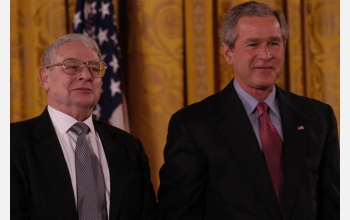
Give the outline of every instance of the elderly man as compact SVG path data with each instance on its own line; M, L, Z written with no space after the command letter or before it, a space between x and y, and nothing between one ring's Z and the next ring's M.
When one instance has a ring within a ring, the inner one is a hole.
M95 40L81 34L69 34L59 38L46 51L44 57L44 66L39 69L39 77L41 85L46 91L48 106L40 116L24 121L11 124L11 169L10 173L11 179L11 219L43 219L47 220L64 219L92 219L96 220L109 219L162 219L162 215L159 210L150 177L150 170L147 157L140 141L128 133L115 127L92 120L92 111L99 99L101 92L102 78L107 67L101 60L101 54Z

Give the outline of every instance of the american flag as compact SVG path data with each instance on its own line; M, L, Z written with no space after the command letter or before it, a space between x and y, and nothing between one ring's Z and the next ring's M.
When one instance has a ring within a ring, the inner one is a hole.
M121 58L120 46L118 40L118 36L116 18L114 11L113 5L111 0L77 0L76 10L74 15L73 32L76 33L81 33L91 37L96 41L100 48L102 55L102 59L107 65L105 76L103 78L102 91L100 99L93 112L93 119L96 120L105 122L129 132L129 124L124 89L121 64L120 62Z

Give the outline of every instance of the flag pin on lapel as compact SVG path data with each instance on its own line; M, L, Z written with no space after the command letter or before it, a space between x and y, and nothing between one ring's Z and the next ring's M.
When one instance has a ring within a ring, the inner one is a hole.
M297 129L300 130L304 130L304 126L298 126Z

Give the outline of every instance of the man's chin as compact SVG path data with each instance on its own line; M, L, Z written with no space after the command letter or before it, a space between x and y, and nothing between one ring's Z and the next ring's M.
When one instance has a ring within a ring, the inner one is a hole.
M78 108L87 109L85 110L93 109L97 103L98 102L92 101L80 101L76 103L76 106L80 107Z
M268 76L264 76L259 78L256 82L257 87L260 89L267 89L271 87L275 84L276 80L276 77L274 75L270 75Z
M271 80L267 82L266 81L258 83L257 83L255 88L259 90L265 90L263 91L267 90L272 89L275 83L273 82L275 81L271 81Z

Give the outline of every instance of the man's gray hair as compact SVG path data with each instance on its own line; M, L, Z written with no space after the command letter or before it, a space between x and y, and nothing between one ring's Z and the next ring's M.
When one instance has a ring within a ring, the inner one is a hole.
M227 13L222 22L221 38L221 42L227 44L231 50L233 49L236 40L238 36L237 24L240 18L245 16L248 17L259 16L257 17L275 16L279 22L282 35L282 39L285 46L288 36L289 32L289 28L285 18L284 14L278 11L271 9L268 5L254 1L249 1L234 7Z
M45 52L43 60L43 66L49 66L55 63L56 53L59 47L60 46L66 43L72 42L76 42L81 43L87 47L95 51L98 55L100 62L101 60L101 53L99 48L96 42L91 38L85 35L81 34L71 33L73 34L68 34L63 36L59 38L52 44L51 44Z

